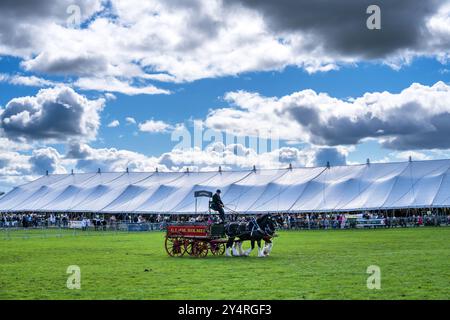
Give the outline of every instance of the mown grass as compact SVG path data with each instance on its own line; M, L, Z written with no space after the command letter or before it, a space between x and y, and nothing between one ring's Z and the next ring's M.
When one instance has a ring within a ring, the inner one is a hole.
M0 299L7 299L450 299L450 227L434 228L379 230L356 230L281 232L279 237L275 239L272 255L266 258L257 258L254 251L250 257L238 257L230 258L209 256L203 259L168 257L163 247L164 233L158 232L146 233L82 232L43 231L13 232L0 234ZM67 277L66 270L69 265L78 265L81 269L81 290L70 290L66 288ZM381 269L381 290L367 290L366 281L369 276L366 272L368 265L378 265Z

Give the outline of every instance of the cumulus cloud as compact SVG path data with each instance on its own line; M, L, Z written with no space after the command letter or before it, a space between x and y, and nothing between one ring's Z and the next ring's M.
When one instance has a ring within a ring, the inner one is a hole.
M171 125L160 120L155 120L151 119L139 124L139 129L141 132L156 133L163 133L169 131L172 127Z
M14 85L28 86L35 87L48 87L58 85L55 82L38 77L34 76L15 75L1 74L0 75L0 82L7 82Z
M114 94L110 93L105 93L105 95L104 95L106 100L113 101L111 100L116 100L117 98Z
M25 70L58 75L77 75L81 76L106 73L108 68L108 64L106 58L100 55L88 54L85 53L77 55L72 53L69 55L59 56L61 55L52 56L56 54L54 53L43 52L31 60L25 60L22 64Z
M32 76L0 74L0 82L6 82L13 85L37 87L68 86L75 87L81 90L91 90L105 92L104 96L108 100L115 100L116 96L110 92L120 93L131 96L144 94L148 95L161 94L170 94L170 91L158 88L152 85L136 85L130 80L124 80L114 77L107 77L103 78L99 77L95 77L91 78L87 77L81 77L73 83L60 83L32 75Z
M36 149L29 156L15 151L3 150L0 154L0 187L4 190L33 179L44 174L47 170L51 173L66 173L70 167L82 172L95 172L99 168L104 172L116 172L125 171L128 167L129 171L153 171L157 169L161 171L183 171L187 168L193 171L217 170L220 165L223 170L236 170L251 169L254 165L259 169L287 168L289 164L300 167L304 166L325 165L317 162L318 157L324 161L330 161L331 165L345 164L345 157L349 151L342 148L329 148L327 157L322 148L315 147L301 148L285 147L262 153L258 153L253 149L240 144L233 144L225 145L220 142L213 143L203 150L198 148L180 149L174 149L159 156L148 156L141 153L113 148L94 148L85 143L73 142L68 145L68 149L65 155L61 155L57 150L51 147ZM343 163L333 160L335 159L344 159Z
M416 160L431 160L432 158L433 157L423 152L415 151L400 151L402 152L397 152L390 154L391 158L393 158L397 160L404 161L409 160L409 158Z
M88 145L84 143L76 143L74 142L69 144L69 147L66 156L67 159L84 159L90 157L91 154L93 149Z
M264 97L258 94L241 91L228 93L224 98L230 103L230 107L213 110L205 121L206 126L214 129L231 131L237 135L264 136L270 131L276 132L279 137L288 140L296 140L324 146L353 145L369 139L377 139L385 147L398 150L449 148L450 142L447 138L450 134L450 106L448 102L450 98L450 87L441 81L432 86L427 86L415 83L399 93L381 92L367 93L360 97L348 101L335 98L323 93L317 93L313 90L304 90L281 97Z
M69 87L62 86L48 89L41 89L36 96L31 96L15 98L8 102L3 112L0 116L0 125L5 135L11 139L41 140L58 141L66 141L73 138L85 140L89 140L95 138L100 124L100 117L99 113L102 109L104 105L104 99L94 100L90 100L79 94Z
M28 157L17 152L13 151L2 150L0 154L0 176L12 176L25 174L30 172L30 166L28 162Z
M0 54L4 54L18 56L29 56L35 53L35 49L45 45L50 34L45 27L55 24L66 25L70 16L67 12L69 6L76 4L80 10L80 22L86 21L94 14L103 8L101 0L77 0L74 4L74 0L65 0L57 1L45 0L37 2L31 1L17 0L19 1L0 1ZM46 33L41 31L46 29Z
M125 119L128 125L129 124L135 124L137 123L135 119L132 117L126 117Z
M248 148L240 144L235 144L225 145L220 142L214 143L204 150L197 147L186 149L175 149L170 152L162 154L159 160L160 163L171 170L182 170L185 168L190 168L193 170L207 170L211 168L217 169L220 165L224 169L251 169L254 165L260 168L272 168L287 167L288 164L280 161L280 153L285 153L287 150L276 150L259 154L253 148ZM303 163L305 154L298 153L296 158L291 158L293 163Z
M37 174L44 175L47 171L50 173L66 173L65 169L61 163L61 157L57 150L50 147L34 150L29 160L31 167L32 171Z
M117 92L129 94L166 94L167 90L153 86L151 82L179 82L238 74L251 71L279 70L291 64L312 72L333 70L344 64L370 60L382 61L396 67L416 56L432 56L447 62L450 40L448 0L413 0L383 1L380 5L382 12L382 29L373 31L366 28L366 9L371 0L322 1L290 0L279 1L255 0L246 1L240 0L136 1L110 0L107 6L100 0L80 0L75 3L81 7L81 27L73 28L67 27L67 8L73 1L44 1L40 4L3 1L0 7L0 54L21 57L21 65L26 71L77 77L74 82L81 89Z
M115 92L124 94L129 95L135 95L146 94L150 95L157 94L169 94L171 91L158 88L152 85L142 86L137 86L133 85L130 81L122 80L114 77L110 77L102 78L97 77L95 78L80 78L73 84L77 87L84 90L91 90L111 92Z
M332 166L346 164L345 160L348 150L340 148L330 148L326 150L322 148L312 147L301 149L290 147L285 147L262 153L258 153L253 149L240 144L223 145L220 141L212 144L203 150L199 148L180 149L176 148L159 156L147 156L140 153L112 148L93 148L86 144L80 143L71 144L65 158L76 161L77 168L83 171L95 171L99 168L103 171L124 171L128 168L133 171L152 171L157 168L162 171L178 171L188 169L201 171L215 169L220 166L224 169L232 170L251 169L254 165L260 169L286 168L290 163L294 166L304 166L325 165L328 160ZM318 159L325 162L319 164Z
M33 146L29 144L22 141L14 141L4 137L0 136L0 152L8 152L15 151L13 152L20 151L26 151L30 150L34 147ZM0 117L1 115L1 109L0 111Z
M438 0L427 1L415 0L384 1L375 3L371 0L318 1L300 0L273 1L269 0L231 0L226 3L236 3L260 12L270 27L274 30L287 33L298 32L309 35L308 40L314 41L307 44L313 47L321 47L327 51L331 51L339 55L367 58L384 58L405 50L419 52L433 50L429 40L439 36L426 26L430 18L438 15L439 10L446 1ZM378 4L381 10L381 29L374 31L367 28L366 23L368 16L366 10L371 4ZM450 43L446 43L448 49Z
M31 180L35 177L31 170L31 166L29 162L29 157L25 156L18 152L12 151L3 150L0 153L0 191L6 192L7 191L15 186L22 184Z
M317 166L325 166L329 164L333 166L345 165L346 163L346 155L343 153L338 150L340 149L334 148L320 148L316 151L314 155L314 165Z
M68 159L72 159L76 161L76 167L81 170L87 172L94 172L99 168L103 171L124 171L128 168L133 171L154 171L158 165L158 159L154 157L148 157L139 153L127 150L119 150L115 148L103 148L95 149L86 144L80 143L72 143L69 147L66 157Z
M420 160L442 159L446 159L450 158L450 149L433 149L429 150L415 150L399 151L395 151L390 153L384 158L384 162L395 161L408 161L411 156L412 161L417 160L422 161Z
M0 191L7 191L13 187L23 184L37 178L37 177L45 174L48 169L49 173L66 173L66 166L71 165L71 160L65 160L55 149L50 147L37 149L33 150L31 154L24 154L23 152L26 148L20 151L15 151L16 147L14 142L8 142L8 140L4 138L0 138L1 145L0 146Z
M110 122L107 126L111 128L117 127L121 124L120 123L118 120L114 120Z

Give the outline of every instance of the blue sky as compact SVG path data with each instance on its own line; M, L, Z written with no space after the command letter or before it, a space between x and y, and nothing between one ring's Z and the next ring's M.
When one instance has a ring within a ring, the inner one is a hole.
M253 6L236 0L232 2L191 0L185 3L151 1L139 8L114 1L87 0L75 2L81 13L79 27L67 26L67 2L46 1L43 9L36 10L32 4L19 8L11 4L2 4L3 19L21 19L15 26L0 26L0 115L0 137L3 145L0 160L0 189L5 189L46 172L63 173L71 170L88 171L98 166L106 170L121 170L128 165L134 170L183 170L187 167L202 170L222 165L227 168L247 168L252 163L262 167L285 166L289 161L298 166L323 165L329 160L336 165L366 162L366 158L376 161L395 161L407 159L408 155L421 159L448 157L450 145L438 138L447 134L445 120L450 107L443 99L450 94L449 50L450 34L447 24L450 10L447 2L429 4L427 15L416 12L394 14L388 3L381 3L383 29L371 33L359 21L368 15L361 10L361 16L341 17L356 25L353 36L332 26L298 23L295 14L291 25L284 25L286 14L297 8L298 2L286 2L284 7L275 6L268 13L266 1L255 1ZM225 143L217 156L218 145L206 149L210 141L204 141L202 150L173 151L176 143L171 137L173 132L184 128L193 133L193 120L202 121L205 129L219 130L224 133L229 130L246 141L238 158ZM249 151L248 139L264 128L281 131L278 149L262 154ZM412 18L417 22L408 36L391 27L392 19L398 19L396 28L407 28ZM330 13L311 9L310 14L324 20ZM26 36L18 37L9 28L27 28ZM352 10L362 4L349 0L342 3ZM115 127L107 126L114 121L118 121ZM427 34L417 31L426 27ZM136 123L126 122L130 116Z
M362 63L357 66L347 66L334 71L310 74L299 68L289 67L281 71L251 72L238 76L199 80L191 83L164 85L174 94L166 95L147 95L129 96L122 94L116 94L117 100L109 101L102 115L102 125L99 131L99 140L91 144L96 147L112 147L131 150L153 156L170 151L177 142L171 141L170 132L162 134L139 133L135 125L126 125L125 117L134 117L138 122L153 118L170 123L185 123L191 131L191 119L204 119L209 110L227 106L223 99L225 92L241 90L260 93L265 96L282 96L305 89L311 89L342 99L360 96L367 92L382 91L397 93L416 82L426 85L432 85L439 81L450 82L450 72L444 73L445 67L435 59L421 58L398 70L376 63ZM348 160L354 162L364 162L368 157L379 161L393 151L380 147L376 142L368 142L360 145L348 155ZM5 105L12 98L36 94L39 88L1 83L0 89L3 93L0 98L0 104ZM17 59L6 58L0 61L0 73L21 73ZM122 125L110 129L106 124L117 119ZM88 91L84 95L96 97L99 93ZM138 133L137 137L132 133Z

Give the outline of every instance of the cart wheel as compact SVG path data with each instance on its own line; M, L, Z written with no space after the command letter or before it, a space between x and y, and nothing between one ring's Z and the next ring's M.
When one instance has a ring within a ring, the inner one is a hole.
M225 252L225 243L211 242L210 245L210 250L213 255L223 255Z
M185 239L183 245L185 249L185 251L188 255L193 256L194 256L193 249L194 243L195 241L193 240Z
M179 238L174 238L166 237L165 243L165 247L166 251L170 256L175 257L179 257L183 256L186 250L183 244L183 240Z
M192 255L199 258L206 257L208 253L208 243L203 241L194 241L192 245Z

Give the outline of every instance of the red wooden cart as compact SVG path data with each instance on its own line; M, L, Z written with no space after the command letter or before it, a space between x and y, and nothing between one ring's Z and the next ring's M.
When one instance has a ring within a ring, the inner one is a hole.
M223 224L216 224L187 222L185 223L175 223L167 225L167 231L165 241L165 249L170 256L179 257L186 254L195 257L206 257L210 251L214 255L223 255L225 251L225 245L227 241Z
M165 241L165 249L170 256L179 257L185 255L185 254L196 257L206 257L210 251L212 255L223 255L225 252L226 243L228 240L225 234L224 224L212 223L188 222L181 223L173 223L168 225ZM207 214L211 215L211 204L212 192L205 190L194 191L195 203L195 214L197 214L197 201L199 197L209 197Z

